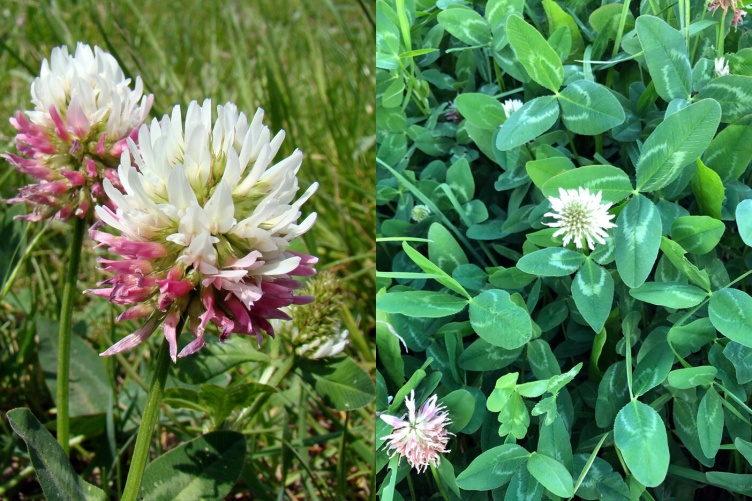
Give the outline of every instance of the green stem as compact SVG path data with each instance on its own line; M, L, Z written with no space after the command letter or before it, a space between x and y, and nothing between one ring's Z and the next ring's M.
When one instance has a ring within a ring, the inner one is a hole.
M144 471L149 455L150 444L154 428L158 418L167 375L170 366L169 347L166 338L161 345L157 358L154 377L151 384L138 433L136 440L134 452L125 487L121 501L136 501ZM182 330L185 319L181 319L177 329L178 335Z
M443 482L440 477L438 473L437 468L431 463L430 468L439 491L444 500L449 501L449 497ZM441 459L444 460L446 459Z
M57 376L57 439L67 456L69 453L69 388L70 354L72 314L74 299L78 292L76 286L85 227L87 217L81 218L75 217L74 232L71 243L69 261L64 285L60 317Z

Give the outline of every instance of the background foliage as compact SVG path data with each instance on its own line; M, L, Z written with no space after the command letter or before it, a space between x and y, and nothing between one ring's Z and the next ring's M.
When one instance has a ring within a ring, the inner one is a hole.
M211 97L215 105L231 100L248 115L261 105L266 111L265 122L275 131L283 127L288 134L279 157L298 147L307 155L300 173L302 186L318 180L322 187L304 209L320 214L315 229L306 235L305 246L322 259L320 269L336 273L344 299L338 307L337 318L352 334L347 354L369 373L373 367L373 331L374 207L373 48L374 42L373 5L355 1L219 2L179 1L155 2L115 1L65 1L4 2L0 10L0 118L29 107L29 85L54 46L82 41L115 54L128 75L139 75L156 98L152 117L160 117L175 105ZM230 343L208 346L199 355L178 363L168 380L168 393L155 455L184 444L147 472L144 483L154 498L198 494L183 489L188 481L220 464L232 463L235 468L223 482L205 481L197 488L210 489L211 497L249 497L251 491L256 499L357 499L373 497L373 412L368 408L373 387L352 361L288 367L290 347L282 341L265 341L261 348L235 335ZM54 424L56 329L69 228L61 223L28 225L11 219L21 207L0 206L0 282L5 286L15 279L0 305L0 498L42 498L23 442L12 431L4 412L14 407L28 407L41 422ZM136 326L113 324L119 310L103 301L80 296L74 313L75 331L72 348L71 436L76 437L71 456L76 473L113 495L121 490L158 340L115 359L100 360L96 354ZM78 286L82 291L103 278L96 270L96 253L87 242ZM0 197L9 198L27 181L0 159ZM11 150L14 130L5 118L0 121L0 150ZM155 490L168 473L189 462L195 466L182 476L174 476L167 492ZM358 380L347 394L338 382L344 377ZM33 424L32 417L17 413L11 422Z
M752 494L750 381L752 341L749 244L752 78L749 21L730 28L737 2L714 2L714 12L703 1L650 1L618 3L493 0L483 1L379 0L377 4L377 341L378 345L377 410L401 416L405 394L415 388L418 405L434 393L448 407L456 436L435 474L417 475L406 462L389 461L382 448L377 457L383 499L661 499L743 498ZM543 223L550 208L547 197L579 186L602 192L618 226L592 253L565 247ZM713 60L725 55L731 75L718 75ZM502 102L520 98L523 107L507 117ZM377 422L377 447L391 427Z

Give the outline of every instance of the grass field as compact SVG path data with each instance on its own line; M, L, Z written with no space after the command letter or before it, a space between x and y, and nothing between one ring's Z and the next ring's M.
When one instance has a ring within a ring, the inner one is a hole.
M271 131L286 129L287 135L278 159L299 148L306 154L300 173L302 187L318 180L322 187L303 210L316 211L320 218L305 240L306 249L320 257L319 270L330 270L338 277L343 298L337 316L352 335L346 353L371 375L374 367L374 283L375 243L374 160L375 126L373 102L374 7L363 0L314 1L171 1L159 2L62 0L56 2L11 0L0 7L0 151L12 151L14 130L5 117L30 107L29 85L53 47L82 41L113 53L129 76L140 75L148 91L156 95L151 117L160 117L175 105L211 98L216 105L232 100L248 115L263 106ZM228 498L285 499L367 499L373 497L373 405L348 413L329 409L298 376L290 374L281 380L279 393L251 408L259 412L236 411L229 420L215 422L199 412L165 406L157 446L157 454L205 431L228 425L245 435L249 447L244 469ZM0 498L42 499L23 443L13 434L3 413L14 407L28 406L43 423L54 423L54 322L58 319L70 229L67 223L28 223L11 218L24 208L0 204L0 280L7 293L0 300ZM75 332L72 375L81 377L71 387L72 461L77 473L114 495L122 489L135 430L159 336L140 348L103 363L105 380L85 373L87 357L132 331L136 324L119 325L112 322L119 310L108 303L80 295L74 310ZM270 361L249 361L212 372L210 383L224 388L239 382L274 381L286 349L283 342L266 340L260 351L270 356ZM91 242L86 241L78 287L83 291L102 279ZM9 198L28 180L0 159L0 197ZM183 376L172 384L186 384Z

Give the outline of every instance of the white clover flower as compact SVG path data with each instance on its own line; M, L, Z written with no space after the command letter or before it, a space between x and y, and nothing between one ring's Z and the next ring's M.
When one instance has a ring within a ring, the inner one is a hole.
M172 114L139 129L139 147L131 140L122 156L119 172L124 194L105 179L104 188L117 210L98 205L95 210L103 222L121 234L117 236L92 228L90 235L123 260L101 260L107 271L117 272L114 277L102 283L110 288L88 291L116 303L132 305L118 319L148 317L144 326L103 353L106 357L142 343L162 321L173 362L177 354L176 327L180 318L186 316L195 339L182 350L179 356L191 355L204 345L204 330L210 320L220 327L222 342L232 333L255 334L261 341L262 331L274 334L270 319L290 319L280 308L312 301L311 296L294 296L292 291L301 285L290 276L313 276L316 257L289 251L290 242L310 229L317 215L313 213L300 223L300 207L317 190L317 182L296 199L302 154L299 150L274 165L270 165L285 138L282 130L272 139L268 128L262 124L263 112L260 108L250 122L232 103L217 107L217 119L212 123L212 103L208 99L201 106L195 101L188 106L184 128L180 105L174 108Z
M725 57L715 58L715 69L716 75L720 77L723 76L729 75L730 73L729 63L725 61Z
M396 454L407 460L410 465L420 473L426 469L429 465L438 466L441 458L440 453L450 452L446 447L451 434L444 428L452 423L443 405L436 405L437 399L436 395L431 396L416 413L414 390L404 401L408 411L402 418L381 414L381 419L394 428L393 433L381 439L387 441L385 445L391 458Z
M510 99L505 101L502 105L504 112L508 119L512 114L518 110L523 106L523 102L518 99Z
M349 333L346 329L332 335L323 337L318 337L308 343L302 345L296 349L297 354L309 359L318 359L335 356L342 352L349 342L348 337Z
M414 206L411 212L411 219L418 223L424 220L431 215L432 212L428 206L421 204L419 204Z
M92 48L79 42L74 55L69 55L66 46L53 48L49 62L46 58L42 64L40 74L31 85L33 110L17 113L10 121L17 130L16 145L22 156L8 154L3 156L20 171L35 178L39 182L22 188L17 198L8 201L12 203L26 202L34 206L34 213L23 216L26 220L37 221L54 215L63 220L73 215L84 218L93 203L108 203L101 184L105 177L119 187L115 168L128 138L135 138L138 128L146 119L153 101L153 95L143 96L143 82L137 76L133 90L113 56L96 47Z
M611 203L601 203L602 191L592 195L588 188L580 188L576 190L569 190L559 189L560 198L549 197L553 212L547 213L543 216L556 218L557 222L551 223L542 223L548 226L560 228L552 236L564 235L563 243L565 247L570 241L574 241L577 248L583 248L583 240L586 240L590 250L594 249L595 241L604 244L607 236L607 229L617 226L610 221L616 216L608 213Z

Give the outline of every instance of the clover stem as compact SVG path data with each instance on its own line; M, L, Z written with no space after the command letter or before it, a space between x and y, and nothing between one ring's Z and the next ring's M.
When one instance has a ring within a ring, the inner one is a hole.
M126 483L121 501L135 501L139 492L146 464L148 459L151 440L154 428L158 418L167 375L170 366L169 347L166 338L162 343L157 356L155 371L148 394L138 433ZM177 327L178 336L182 330L184 323L183 317Z
M76 285L82 248L86 217L81 218L75 217L74 232L71 242L68 266L64 285L59 323L57 379L57 439L67 456L69 453L69 389L70 355L72 315L74 296L77 292Z

